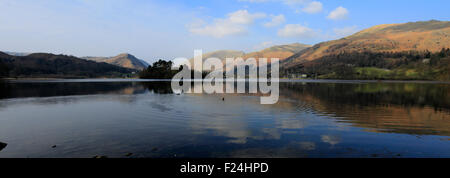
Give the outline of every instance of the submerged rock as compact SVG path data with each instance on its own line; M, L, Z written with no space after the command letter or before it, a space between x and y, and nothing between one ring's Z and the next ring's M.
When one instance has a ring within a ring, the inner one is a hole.
M6 143L0 142L0 151L4 149L7 145Z

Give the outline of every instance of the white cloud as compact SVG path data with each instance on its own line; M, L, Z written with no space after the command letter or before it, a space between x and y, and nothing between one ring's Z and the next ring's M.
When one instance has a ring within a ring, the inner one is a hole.
M274 27L280 25L286 21L285 16L282 14L276 16L275 15L271 15L271 21L264 24L265 27Z
M271 41L266 41L264 42L263 42L253 47L254 50L259 50L267 48L273 45L274 43Z
M336 35L336 36L341 37L343 37L351 35L357 32L358 32L358 27L356 26L352 26L350 27L338 28L334 28L333 31Z
M349 13L347 9L341 6L337 8L330 13L327 17L328 19L335 20L340 20L348 18L348 15Z
M305 6L302 10L303 12L311 14L318 13L322 11L323 10L323 6L321 2L315 1L311 1L313 2L307 3L309 4Z
M205 25L204 21L191 24L188 27L190 32L195 34L202 35L210 36L214 37L219 38L230 35L236 35L243 34L247 33L247 27L251 24L257 19L266 17L266 15L262 13L256 13L252 14L245 10L240 10L235 12L229 13L226 18L222 19L215 19L213 23Z
M323 9L323 5L321 2L312 0L237 0L240 2L258 3L273 2L279 2L285 5L289 6L294 9L296 13L304 12L309 14L313 14L321 12Z
M289 5L303 5L310 1L311 0L283 0L284 4Z
M288 37L307 38L311 38L315 36L316 36L316 32L313 32L315 31L311 29L298 24L288 24L283 28L278 31L278 36L283 37Z
M213 24L207 25L198 25L201 23L194 23L189 25L189 31L194 34L214 37L219 38L230 35L234 35L245 34L247 31L245 27L241 25L232 23L230 21L222 19L217 19Z
M242 24L249 24L253 23L254 20L257 19L266 17L267 16L263 13L258 13L252 14L250 13L246 10L241 10L228 14L228 19L231 23Z
M295 10L295 13L302 13L302 12L310 14L315 14L323 11L323 5L321 2L313 0L281 0L285 5L289 6Z

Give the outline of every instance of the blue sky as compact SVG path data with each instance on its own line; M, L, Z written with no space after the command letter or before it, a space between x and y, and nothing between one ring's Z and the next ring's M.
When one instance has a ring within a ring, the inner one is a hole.
M22 0L0 0L0 50L19 52L47 52L80 56L112 56L126 52L150 62L160 59L172 59L178 57L193 57L193 49L202 49L206 52L223 49L242 50L248 52L279 44L298 43L312 44L340 38L358 31L378 24L411 22L435 19L449 21L450 0L365 0L361 1L353 0L175 0L171 1L163 0Z

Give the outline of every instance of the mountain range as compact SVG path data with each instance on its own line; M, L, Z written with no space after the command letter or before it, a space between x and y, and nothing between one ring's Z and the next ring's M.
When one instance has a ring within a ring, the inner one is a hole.
M378 25L337 40L323 42L312 46L298 43L273 46L259 51L247 53L242 51L226 50L221 50L203 54L203 60L212 57L221 59L241 57L245 59L252 58L280 58L280 67L281 77L307 76L317 78L356 79L367 79L450 80L450 22L433 20L395 24L388 24ZM149 66L146 62L126 53L113 57L88 57L78 58L73 56L57 55L41 53L33 54L7 52L9 53L0 53L0 68L10 67L10 73L16 76L45 74L66 75L65 71L71 74L93 77L104 76L104 74L119 73L129 73L145 69Z

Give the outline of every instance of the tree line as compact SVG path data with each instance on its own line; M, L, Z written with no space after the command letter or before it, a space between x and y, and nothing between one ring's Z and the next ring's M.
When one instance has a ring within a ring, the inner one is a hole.
M431 67L442 65L447 65L445 64L441 64L442 60L450 56L450 48L443 48L441 51L433 53L429 51L423 51L387 52L371 52L367 51L363 52L344 52L323 57L319 59L302 64L292 68L279 70L281 71L281 76L287 76L290 74L306 74L309 76L318 76L333 73L344 77L350 75L355 67L374 67L384 69L394 69L412 64L423 65L427 65Z

